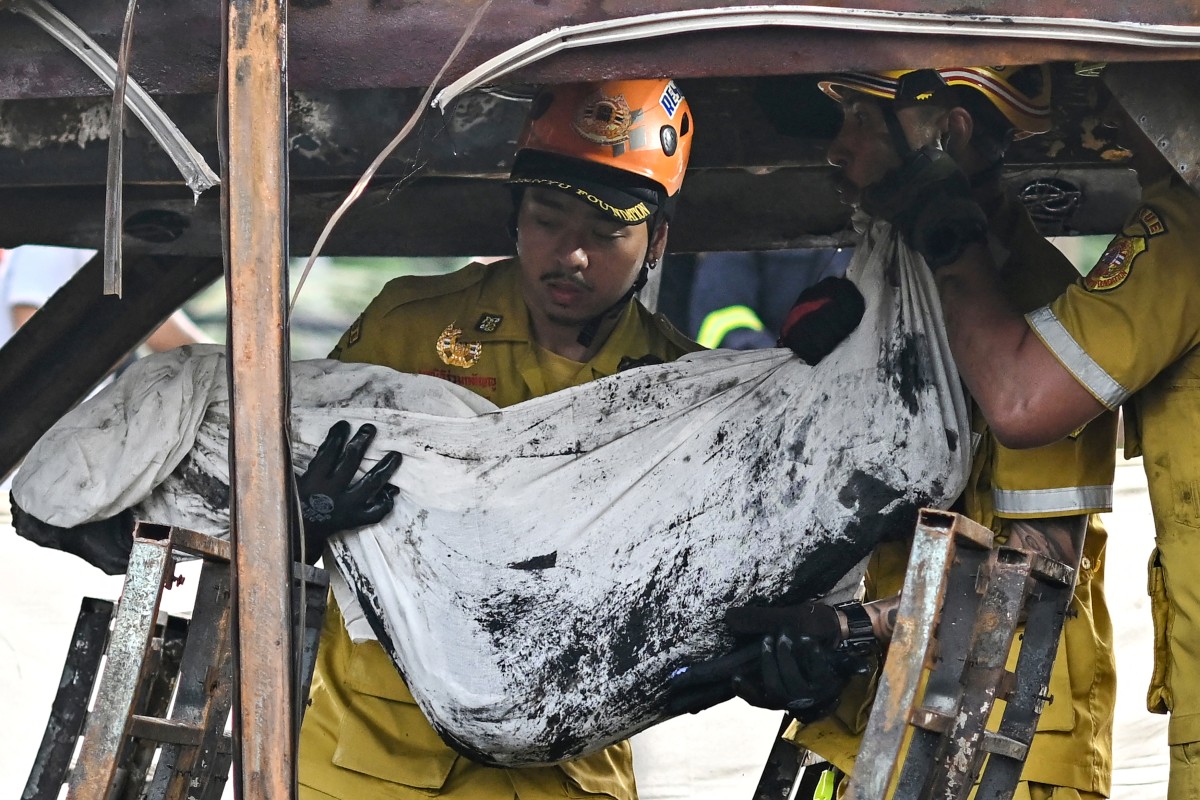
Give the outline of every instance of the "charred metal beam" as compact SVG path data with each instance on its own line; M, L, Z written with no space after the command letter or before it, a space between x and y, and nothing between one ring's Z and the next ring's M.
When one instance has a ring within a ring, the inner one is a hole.
M1075 42L894 34L863 34L848 27L842 31L790 29L725 30L668 37L556 55L520 72L516 79L537 82L655 74L695 77L725 74L764 75L846 69L881 69L942 63L1028 63L1047 60L1123 61L1198 57L1195 52L1177 48L1153 49ZM325 2L296 2L291 10L289 80L296 89L336 89L427 86L478 6L473 0L367 2L363 0L329 0ZM210 94L216 91L220 54L220 4L147 0L139 7L137 68L131 74L152 94ZM644 0L618 4L619 14L590 0L530 3L525 0L498 0L448 75L451 79L500 52L557 27L644 13L753 4L745 0L723 3L701 0ZM13 17L0 27L0 98L103 95L104 85L27 21ZM1036 4L1036 15L1156 24L1194 25L1200 23L1200 11L1188 0L1164 0L1132 6L1123 0L1056 0ZM57 0L57 5L111 53L119 40L124 6L119 0ZM1030 4L1019 0L987 3L989 15L1018 17L1030 15ZM924 3L923 10L960 13L966 21L978 12L961 11L961 3ZM855 4L864 8L899 9L900 3L864 0ZM847 4L826 2L831 8Z
M288 24L285 0L229 0L226 60L228 159L224 180L228 228L229 375L230 385L231 538L234 548L236 713L237 795L252 800L295 798L296 708L293 636L289 523L293 479L287 432L290 420L287 279L288 240L287 69Z
M101 258L93 258L0 349L0 419L5 419L5 435L0 441L0 475L9 472L48 429L179 306L221 274L221 261L213 258L179 258L143 255L126 259L127 290L121 299L102 295Z
M1182 178L1200 192L1200 64L1164 64L1112 65L1105 72L1104 81L1121 104Z
M698 170L689 174L670 236L670 249L676 252L763 249L826 245L850 239L848 209L840 203L829 167L783 168L759 174L744 170ZM506 255L513 249L504 227L512 204L506 188L496 179L425 178L411 182L381 181L364 195L335 229L322 253L332 256L463 256ZM220 251L220 214L216 198L202 198L196 205L188 194L149 187L126 187L124 250L131 255L148 253L218 257ZM103 191L101 187L0 189L0 248L31 242L97 248L103 235ZM1051 178L1079 194L1073 212L1047 234L1111 234L1118 229L1140 194L1132 171L1083 165L1028 164L1012 167L1006 177L1014 192ZM323 183L294 181L290 200L292 253L309 253L323 224L344 197L348 183L335 189Z

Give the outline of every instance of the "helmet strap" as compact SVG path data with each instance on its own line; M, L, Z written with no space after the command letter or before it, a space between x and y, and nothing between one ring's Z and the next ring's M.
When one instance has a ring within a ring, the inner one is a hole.
M913 151L897 114L894 102L884 102L880 104L884 122L890 135L894 149L902 161Z

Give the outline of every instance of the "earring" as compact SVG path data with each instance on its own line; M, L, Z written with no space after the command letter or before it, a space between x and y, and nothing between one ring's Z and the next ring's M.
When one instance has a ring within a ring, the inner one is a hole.
M652 270L656 268L658 264L658 258L650 258L647 263L647 269Z

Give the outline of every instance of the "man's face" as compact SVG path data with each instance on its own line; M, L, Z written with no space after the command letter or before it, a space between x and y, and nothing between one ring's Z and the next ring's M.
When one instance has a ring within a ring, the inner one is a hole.
M518 214L518 233L517 248L521 266L521 286L525 301L535 319L566 327L581 326L605 311L624 295L632 285L648 252L648 228L647 224L625 225L613 221L587 202L560 191L531 187L524 191Z
M862 189L875 183L901 163L878 101L868 96L848 91L841 105L843 120L839 131L828 148L827 155L829 163L838 168L837 183L843 202L849 205L858 205Z
M838 133L828 148L827 155L829 163L838 168L837 183L843 202L849 205L858 205L863 189L877 182L889 172L900 165L900 158L884 117L880 99L848 90L841 105L843 121ZM899 108L896 113L910 147L917 148L937 139L938 120L913 108Z

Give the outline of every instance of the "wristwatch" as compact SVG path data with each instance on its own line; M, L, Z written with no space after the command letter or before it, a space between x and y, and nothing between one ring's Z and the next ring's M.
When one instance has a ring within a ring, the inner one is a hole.
M865 610L862 603L854 601L850 601L834 605L835 609L841 612L847 620L847 634L838 645L836 650L864 655L875 650L878 644L870 617Z

